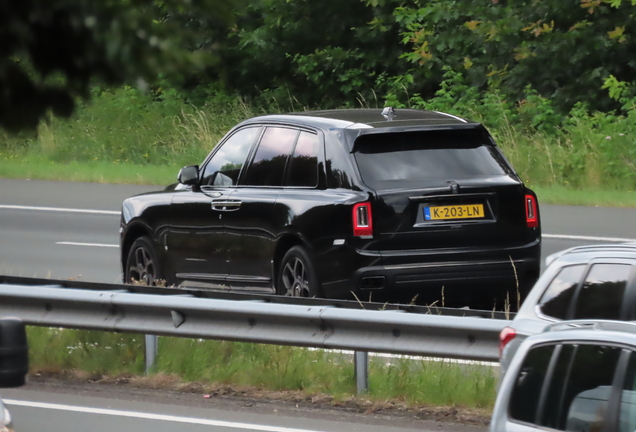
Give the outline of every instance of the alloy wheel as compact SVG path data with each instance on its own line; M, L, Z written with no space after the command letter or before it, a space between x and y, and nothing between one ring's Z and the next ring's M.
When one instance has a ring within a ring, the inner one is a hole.
M156 277L155 264L149 251L145 247L140 246L131 253L133 253L132 260L129 260L128 282L144 284L145 285L156 285Z
M282 279L284 290L284 296L303 297L310 297L310 292L309 281L306 274L305 264L301 259L294 257L287 262L283 270Z

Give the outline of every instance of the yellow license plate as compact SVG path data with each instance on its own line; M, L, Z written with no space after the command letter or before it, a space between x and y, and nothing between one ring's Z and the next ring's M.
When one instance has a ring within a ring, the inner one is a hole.
M474 204L470 205L461 205L443 206L425 207L423 208L425 220L440 220L457 219L480 218L484 218L485 216L483 204Z

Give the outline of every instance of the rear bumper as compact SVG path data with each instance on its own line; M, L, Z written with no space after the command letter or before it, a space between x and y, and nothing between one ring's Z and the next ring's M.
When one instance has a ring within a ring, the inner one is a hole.
M519 293L523 299L538 277L540 270L540 241L519 247L494 250L448 251L405 251L377 254L368 251L350 250L355 255L351 261L360 263L367 259L369 264L353 268L349 278L322 284L323 294L328 297L351 297L353 292L361 300L366 300L370 297L387 301L401 301L418 294L418 300L426 302L445 299L450 305L456 302L467 304L487 298L497 297Z

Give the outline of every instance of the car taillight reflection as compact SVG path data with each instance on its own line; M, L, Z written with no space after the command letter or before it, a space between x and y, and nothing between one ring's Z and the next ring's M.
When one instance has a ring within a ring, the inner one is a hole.
M500 333L499 338L499 357L502 358L503 351L506 345L516 337L516 332L513 328L509 327L504 327Z
M373 235L372 219L371 202L365 202L363 203L359 203L354 205L352 214L353 220L353 232L354 236L365 237L369 237Z
M537 208L537 201L535 196L530 194L525 195L526 215L527 228L533 228L538 227L539 224Z

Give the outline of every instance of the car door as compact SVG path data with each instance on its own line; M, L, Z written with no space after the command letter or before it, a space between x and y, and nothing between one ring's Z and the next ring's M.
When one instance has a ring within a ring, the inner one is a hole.
M624 376L625 361L629 355L634 353L611 344L605 344L601 342L578 341L565 343L561 345L544 345L533 348L528 352L517 374L512 388L502 388L493 415L491 431L504 431L561 430L570 431L617 430L609 426L614 423L617 405L611 402L617 400L612 395L621 391L613 385ZM506 397L506 402L502 404L498 401Z
M228 274L226 258L227 246L224 216L236 209L230 198L237 184L240 173L253 145L261 131L260 126L252 126L237 130L224 140L213 153L201 171L200 184L175 193L171 207L172 221L167 235L166 246L178 279L209 282L215 284L224 285Z
M277 235L287 215L277 211L276 200L281 191L285 169L299 133L297 128L282 126L267 126L264 131L251 160L241 177L239 185L230 197L236 207L224 217L227 236L228 282L232 287L253 289L271 292L273 288L272 267Z

